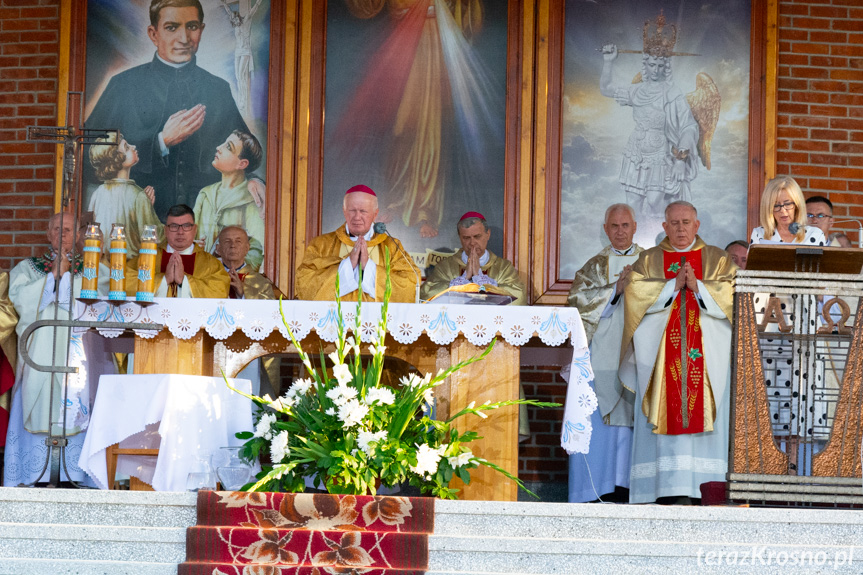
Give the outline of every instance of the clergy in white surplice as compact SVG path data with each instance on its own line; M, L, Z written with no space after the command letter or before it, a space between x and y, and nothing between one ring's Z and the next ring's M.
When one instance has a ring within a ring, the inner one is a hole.
M47 456L46 435L50 430L59 435L63 427L64 417L66 434L69 438L66 461L72 479L83 479L83 474L77 467L77 454L83 441L83 431L88 423L91 404L81 334L72 334L68 328L45 327L34 331L29 340L27 350L34 362L43 366L76 364L81 368L77 374L68 374L66 394L63 389L64 375L33 370L18 357L4 461L4 486L10 486L48 479L48 473L41 474ZM9 297L20 319L16 329L19 338L34 321L50 319L69 319L70 297L77 297L80 292L82 277L82 259L70 255L76 239L73 217L70 213L54 214L47 224L50 248L44 256L27 258L10 271ZM99 294L107 295L109 269L100 263L99 276ZM62 470L61 480L67 480L66 471ZM51 398L53 386L53 406Z
M568 299L568 304L578 308L590 346L590 354L594 375L593 387L598 399L598 409L591 414L592 432L588 454L575 453L570 455L569 470L569 502L583 502L595 500L606 494L614 492L616 487L629 488L632 424L634 395L623 387L618 378L620 348L624 322L624 291L631 268L643 249L632 241L637 227L632 208L626 204L615 204L607 208L603 228L611 243L586 262L576 274Z
M730 391L730 361L733 278L736 268L727 252L718 247L706 245L697 234L699 224L696 208L687 202L672 202L666 209L663 227L667 236L657 247L644 251L633 265L625 292L625 309L620 380L627 389L635 393L630 503L654 502L686 503L701 496L700 484L713 481L724 481L727 468Z

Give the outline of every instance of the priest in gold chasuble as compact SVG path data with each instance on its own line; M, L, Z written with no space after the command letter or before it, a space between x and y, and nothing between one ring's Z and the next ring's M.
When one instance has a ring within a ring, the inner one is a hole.
M427 300L453 286L473 283L481 286L488 285L496 287L514 298L512 305L526 305L526 288L514 266L507 260L496 255L486 248L490 237L490 230L484 216L477 212L471 211L464 214L457 223L457 231L462 248L452 255L440 261L429 274L421 288L421 299Z
M620 488L629 488L634 394L623 387L618 377L620 350L624 321L624 289L629 280L631 269L643 249L632 241L637 228L633 209L626 204L614 204L606 210L603 228L611 243L590 259L576 273L568 299L568 304L578 308L590 346L590 354L594 375L592 384L598 400L598 409L591 414L592 431L588 454L574 453L569 456L569 502L593 501ZM619 492L615 497L622 498L625 493Z
M154 268L155 272L156 297L202 298L227 298L229 293L230 279L220 261L194 242L197 232L193 209L183 204L170 207L165 226L165 235L167 244L157 251ZM126 291L128 295L135 296L138 284L138 258L133 258L127 261L126 272Z
M217 248L222 264L231 281L229 299L260 300L275 300L277 292L281 298L281 292L264 276L255 270L246 262L251 246L250 236L241 226L230 225L225 227L219 232ZM281 360L277 357L268 356L263 358L252 360L236 377L252 381L252 394L260 396L267 394L277 398L280 394L281 382L280 372Z
M635 394L630 503L653 502L660 498L700 498L700 484L711 481L723 481L727 472L732 301L732 280L736 268L727 252L717 247L706 245L697 234L699 224L696 208L687 202L673 202L666 209L663 227L667 236L659 245L642 253L632 268L630 281L625 291L625 311L619 376L623 385Z
M332 232L314 238L306 248L302 261L297 270L295 286L297 297L302 300L325 301L334 299L336 278L339 277L340 289L339 298L343 301L357 301L357 289L362 289L362 301L383 301L386 280L385 253L389 252L392 291L391 302L402 303L413 303L416 298L416 287L419 280L419 271L398 240L384 233L375 233L373 225L378 212L378 200L373 190L365 185L357 185L346 191L343 207L346 222L344 226ZM359 282L362 267L362 287Z

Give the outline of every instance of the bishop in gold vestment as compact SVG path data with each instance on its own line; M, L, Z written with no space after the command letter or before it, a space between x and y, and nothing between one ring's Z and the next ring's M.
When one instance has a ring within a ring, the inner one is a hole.
M695 208L687 202L673 202L666 210L666 220L663 225L667 235L660 245L643 252L632 268L630 281L625 291L625 311L620 380L635 396L630 503L652 502L660 498L699 498L702 483L724 480L727 468L730 391L730 359L732 303L732 281L736 268L727 252L717 247L707 245L696 235L699 225Z
M384 255L388 253L391 268L392 302L411 303L415 301L419 272L399 241L388 235L375 233L372 225L378 212L377 196L368 186L357 185L346 192L343 208L347 225L336 230L313 239L306 248L303 259L296 273L296 294L300 300L331 300L335 298L336 277L339 277L340 289L338 296L342 301L357 301L357 289L362 289L362 301L383 301L386 279ZM359 271L362 267L362 287L359 283Z
M458 222L457 229L462 248L452 255L440 261L429 274L421 289L421 299L428 300L451 287L471 283L481 285L492 285L507 293L514 298L512 305L526 305L526 289L516 269L508 260L501 258L486 249L490 236L490 231L484 217L479 212L466 212Z

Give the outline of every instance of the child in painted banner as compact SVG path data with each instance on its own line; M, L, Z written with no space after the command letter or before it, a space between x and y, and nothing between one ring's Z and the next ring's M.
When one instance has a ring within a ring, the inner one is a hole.
M98 140L104 144L91 146L89 152L90 163L94 168L98 178L103 182L92 194L88 210L94 213L94 221L100 224L103 233L106 237L110 233L112 224L123 225L125 229L128 254L130 258L137 257L141 241L140 237L145 225L155 225L157 230L157 242L164 243L164 228L154 210L155 192L152 185L142 189L130 177L130 169L139 162L138 152L135 146L129 143L118 133Z
M224 143L217 147L212 163L213 167L221 173L221 181L201 189L194 206L194 216L198 226L197 240L207 252L214 253L220 231L226 226L237 226L244 229L249 236L250 248L245 261L254 270L259 270L263 259L264 225L263 212L263 204L258 204L249 189L247 175L256 169L261 163L263 152L258 140L250 134L239 130L234 130Z

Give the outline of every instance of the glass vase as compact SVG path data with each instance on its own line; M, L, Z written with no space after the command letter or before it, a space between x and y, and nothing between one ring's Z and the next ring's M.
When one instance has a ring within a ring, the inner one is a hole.
M236 491L249 482L253 474L251 464L240 455L241 446L235 447L222 447L211 455L212 465L221 484L222 490L229 491Z

